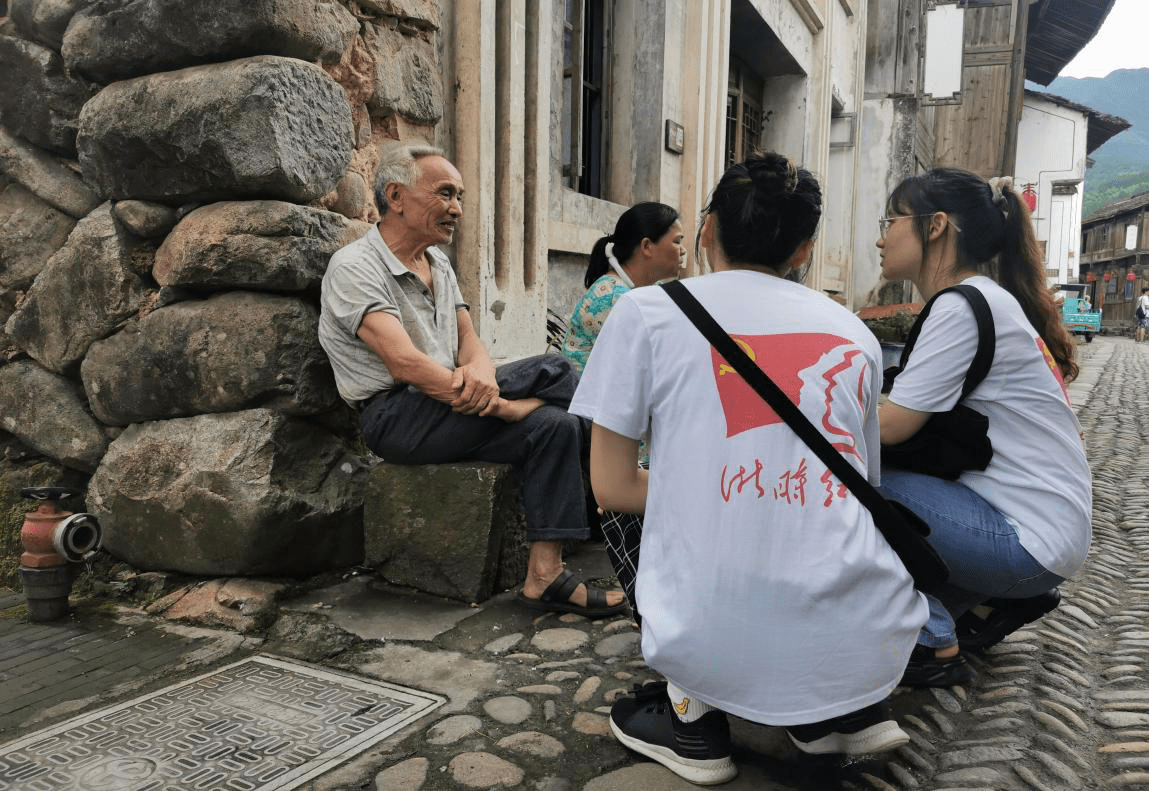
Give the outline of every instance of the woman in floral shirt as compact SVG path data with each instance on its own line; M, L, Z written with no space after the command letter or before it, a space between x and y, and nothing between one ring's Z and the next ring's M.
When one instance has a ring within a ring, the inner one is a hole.
M593 247L584 282L588 289L573 311L561 350L562 354L572 361L581 375L598 335L615 303L629 290L676 277L686 261L686 250L683 246L683 230L676 209L654 201L635 204L618 218L613 234L600 238ZM636 621L641 622L640 614L635 606L634 588L639 556L643 518L641 514L605 512L600 509L602 533L608 554L620 583L627 595ZM638 462L646 467L649 452L644 442L640 447Z
M581 374L596 339L611 309L621 296L630 289L675 277L685 264L686 250L683 244L683 231L677 210L664 204L653 202L635 204L618 218L613 234L600 238L593 247L584 283L588 290L575 307L560 351L575 364Z

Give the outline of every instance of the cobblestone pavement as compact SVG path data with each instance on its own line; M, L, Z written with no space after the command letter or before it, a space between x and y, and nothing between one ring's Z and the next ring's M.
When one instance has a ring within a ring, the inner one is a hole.
M609 704L632 685L653 678L638 652L638 631L627 618L591 622L576 616L532 616L504 594L475 609L388 590L361 576L286 603L264 641L158 622L124 610L86 626L54 627L67 635L79 663L92 640L116 635L126 648L124 628L133 629L148 657L162 655L157 639L176 647L166 673L153 661L130 682L93 679L83 695L62 693L38 705L33 689L20 707L0 708L0 742L100 704L107 704L250 651L320 660L330 667L440 694L448 699L444 707L303 788L421 791L467 788L515 788L533 791L627 791L694 788L666 770L625 750L609 735ZM892 707L912 741L889 755L853 762L805 757L790 745L782 730L731 719L739 776L724 789L918 789L984 791L1149 788L1149 690L1145 670L1149 645L1149 472L1138 463L1141 439L1149 434L1149 346L1103 336L1080 348L1083 373L1069 388L1082 424L1094 473L1094 544L1084 570L1062 588L1063 606L972 661L978 676L968 688L896 692ZM47 662L32 656L34 638L51 646L53 629L0 616L0 702L31 683L17 661ZM98 658L68 669L69 676L92 673L101 664Z

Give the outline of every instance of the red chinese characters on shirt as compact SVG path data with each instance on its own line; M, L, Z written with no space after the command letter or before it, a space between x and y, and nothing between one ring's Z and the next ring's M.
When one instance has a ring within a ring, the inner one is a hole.
M807 460L804 456L797 464L775 476L777 483L768 491L764 488L762 480L765 467L761 459L755 457L753 467L739 465L737 471L731 470L729 465L724 466L720 478L720 487L723 500L728 503L731 498L744 492L749 496L761 498L770 493L774 500L781 500L788 504L804 507L806 503ZM845 499L848 489L835 478L828 469L819 478L826 495L820 504L825 508L829 508L835 499Z

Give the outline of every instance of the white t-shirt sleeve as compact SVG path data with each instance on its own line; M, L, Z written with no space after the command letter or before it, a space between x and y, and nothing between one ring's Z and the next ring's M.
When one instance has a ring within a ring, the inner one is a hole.
M603 427L628 438L640 439L648 427L651 405L652 378L650 338L641 313L628 292L612 309L594 346L569 409L571 413L582 416Z
M891 402L908 409L933 413L946 412L953 408L960 397L965 378L976 351L978 340L977 323L972 309L966 299L958 294L943 294L934 304L922 328L905 369L897 376L889 396Z
M882 377L880 369L870 367L869 372L869 399L866 403L863 430L866 454L866 464L867 478L872 485L876 486L880 485L880 426L878 416L878 407L881 397ZM879 353L876 359L881 360L879 347Z

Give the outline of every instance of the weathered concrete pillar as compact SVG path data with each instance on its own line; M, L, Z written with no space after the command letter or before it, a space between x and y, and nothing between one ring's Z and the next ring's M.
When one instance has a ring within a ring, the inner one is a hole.
M467 207L455 247L460 284L482 338L495 361L511 360L542 352L545 346L547 241L547 197L550 189L550 128L551 0L528 3L524 0L479 0L454 5L449 27L451 59L445 82L457 86L448 126L455 131L449 145L467 187Z

